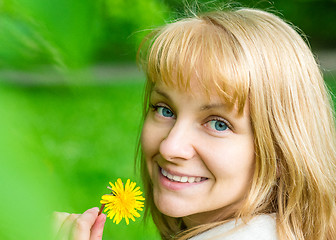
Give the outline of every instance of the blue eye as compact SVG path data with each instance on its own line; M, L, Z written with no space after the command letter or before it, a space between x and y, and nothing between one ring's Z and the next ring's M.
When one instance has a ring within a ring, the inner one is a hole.
M216 120L211 120L209 123L211 128L217 131L224 131L228 129L228 127L226 123L222 121Z
M158 114L162 115L162 116L170 118L170 117L174 117L174 114L169 108L161 106L158 106L157 109Z

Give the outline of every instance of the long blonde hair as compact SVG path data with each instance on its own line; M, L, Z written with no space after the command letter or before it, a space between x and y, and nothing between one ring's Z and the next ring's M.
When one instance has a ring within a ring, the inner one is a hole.
M147 83L145 100L144 117L148 110L148 98L155 82L159 80L178 87L188 87L191 75L196 76L199 84L204 87L204 91L215 88L226 101L232 104L238 104L239 109L243 109L245 102L249 104L251 121L254 133L256 157L255 170L250 191L240 211L235 214L234 218L241 218L247 221L256 215L266 213L276 213L278 237L282 240L288 239L305 240L332 240L336 235L336 141L332 102L311 50L299 34L288 24L273 14L259 10L243 8L234 10L208 12L174 22L156 30L147 38L139 49L139 62L147 75ZM147 198L147 207L163 239L170 239L182 232L183 240L222 223L210 223L187 232L182 219L168 217L159 212L153 201L152 186L143 157L140 164Z

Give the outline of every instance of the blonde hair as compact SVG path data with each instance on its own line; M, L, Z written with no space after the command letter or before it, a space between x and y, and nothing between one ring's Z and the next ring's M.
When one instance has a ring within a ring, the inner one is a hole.
M304 240L332 240L336 234L336 142L332 102L319 69L309 48L300 35L288 24L273 14L259 10L243 8L236 10L208 12L171 23L159 29L146 39L139 50L139 61L147 75L147 82L144 115L148 112L148 98L155 82L159 80L187 90L192 76L205 91L215 88L223 99L233 105L237 103L241 111L247 101L249 105L251 121L254 133L256 158L255 170L250 191L242 208L232 217L243 218L246 222L255 215L266 213L276 213L278 235L281 240L289 239ZM185 239L218 225L224 221L204 225L187 232L182 219L168 217L159 212L153 201L152 186L144 159L142 157L141 168L147 201L147 206L163 239L170 239L182 232Z

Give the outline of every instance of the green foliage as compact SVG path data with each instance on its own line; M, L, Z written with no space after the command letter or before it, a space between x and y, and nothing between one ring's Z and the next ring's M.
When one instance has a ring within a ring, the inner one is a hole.
M276 1L274 4L278 10L282 12L285 18L303 30L304 33L307 34L309 42L310 42L313 48L336 48L336 5L336 1L332 0L301 0L291 1Z
M89 0L52 0L48 1L42 0L5 0L0 7L0 68L30 69L45 65L63 69L76 69L91 64L96 61L107 61L134 60L137 45L145 33L140 31L163 23L167 9L161 2L153 0L145 1L139 0L133 1L99 0L95 1Z
M0 222L0 239L7 240L27 240L34 239L39 240L50 239L49 234L51 214L54 208L64 207L61 188L56 176L51 170L49 164L44 158L45 156L37 144L36 137L31 130L28 123L31 119L31 106L21 93L10 87L1 86L0 91L0 101L2 104L0 110L0 150L1 154L0 161L1 202L0 209L1 213Z
M56 55L52 53L52 44L44 39L32 26L29 22L23 20L16 15L7 12L0 15L0 68L27 68L41 64L49 64L57 62Z
M143 79L124 79L111 80L111 85L86 85L32 86L30 87L0 84L0 101L2 105L0 109L0 164L1 200L0 239L8 240L21 239L48 239L51 211L82 212L88 208L99 205L100 196L107 192L108 181L114 181L120 176L123 180L130 178L139 184L139 177L134 175L133 159L139 131ZM170 18L172 12L183 10L182 1L172 0L135 0L131 1L117 0L5 0L0 3L0 69L31 69L43 66L51 66L58 69L76 69L98 62L133 61L139 40L148 32L142 30L153 28ZM298 0L294 1L284 0L271 3L267 1L242 1L246 6L280 10L284 17L303 29L315 46L335 47L335 1ZM115 225L108 219L106 226L104 239L159 239L152 221L144 226L140 220L127 226L123 223ZM335 80L331 77L327 82L335 93ZM78 79L70 79L73 84Z
M130 1L118 0L48 0L3 0L0 5L0 68L30 69L42 66L51 66L58 69L77 69L92 64L103 62L134 61L136 51L140 41L148 31L145 29L151 29L180 14L185 11L186 6L192 9L197 1L200 7L204 4L209 6L224 5L255 7L278 12L285 18L301 28L308 36L314 48L334 48L336 39L336 13L336 2L331 0L284 0L271 2L255 0L223 1L187 0L183 1L171 0L134 0Z
M2 191L2 215L0 219L0 237L5 240L18 239L48 239L50 212L55 211L62 211L80 213L91 207L100 206L99 202L102 195L108 193L106 187L110 181L114 182L119 177L123 180L129 178L137 182L141 186L138 175L134 175L134 154L140 126L141 105L143 80L121 79L108 85L64 86L33 86L29 87L11 86L1 86L0 101L7 103L6 108L1 110L0 115L4 111L7 115L1 115L1 144L2 160L0 172L1 183L6 183ZM104 234L104 239L159 239L152 221L145 225L141 219L127 226L123 221L118 225L113 224L108 218Z
M163 24L169 13L168 9L161 1L155 0L134 0L130 1L118 0L106 0L105 5L105 11L103 12L104 20L104 33L102 36L103 42L96 58L100 61L117 61L134 60L137 48L141 40L148 32L148 30Z
M96 46L95 41L99 35L100 29L100 25L98 13L98 5L99 1L81 0L53 0L49 1L39 0L6 0L4 5L0 9L1 13L0 18L0 67L29 68L39 65L55 65L59 67L77 68L89 63Z
M106 188L109 181L114 182L119 176L124 180L129 177L140 185L138 174L134 175L134 153L140 127L141 103L143 83L142 79L124 79L113 82L109 85L55 86L35 86L29 87L0 85L0 100L3 104L0 110L0 145L1 159L0 178L2 191L1 196L0 238L6 240L27 240L34 239L39 240L49 239L50 216L52 211L62 211L80 213L91 207L99 206L100 196L109 192ZM118 240L131 239L160 239L152 222L145 224L140 220L127 226L123 221L118 225L113 224L108 218L105 229L104 239ZM335 77L329 76L327 83L335 93Z
M174 12L184 12L186 7L193 8L198 7L202 10L218 6L223 7L227 6L244 7L259 8L276 13L300 28L307 36L312 45L313 48L336 48L336 23L336 0L283 0L279 1L257 0L239 0L235 1L227 0L224 1L220 0L208 1L210 0L185 0L181 1L177 0L165 0L165 2Z
M1 14L0 17L0 68L10 67L19 68L30 68L39 65L53 65L58 67L77 68L86 65L92 60L92 56L97 46L96 41L100 33L101 27L98 12L99 1L81 0L52 0L48 1L40 0L5 0L0 9Z

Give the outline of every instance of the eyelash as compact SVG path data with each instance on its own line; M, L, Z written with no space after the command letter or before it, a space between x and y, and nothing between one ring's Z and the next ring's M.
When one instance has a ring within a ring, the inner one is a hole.
M155 104L157 105L151 104L149 104L149 108L154 111L155 111L160 107L164 107L160 105Z
M213 121L218 121L224 123L227 127L227 129L231 130L233 129L231 124L226 120L222 118L214 116L210 116L209 119L211 120L206 121L205 125L206 124L208 124ZM211 128L213 130L217 132L221 132L222 131L218 131L217 129L217 131ZM225 129L223 132L226 131Z
M168 107L164 105L159 104L155 104L154 106L154 104L150 104L149 106L150 108L153 112L157 112L159 108L164 108L168 109L172 113L175 115L173 111Z
M222 118L214 116L210 116L206 122L203 125L209 124L212 121L217 121L222 122L226 125L229 130L231 130L233 129L231 124L226 120ZM164 105L158 104L150 104L149 107L153 112L157 112L160 107L169 109L174 115L174 112L168 107ZM212 131L220 132L222 131L217 131L211 128ZM223 132L226 131L225 129Z

